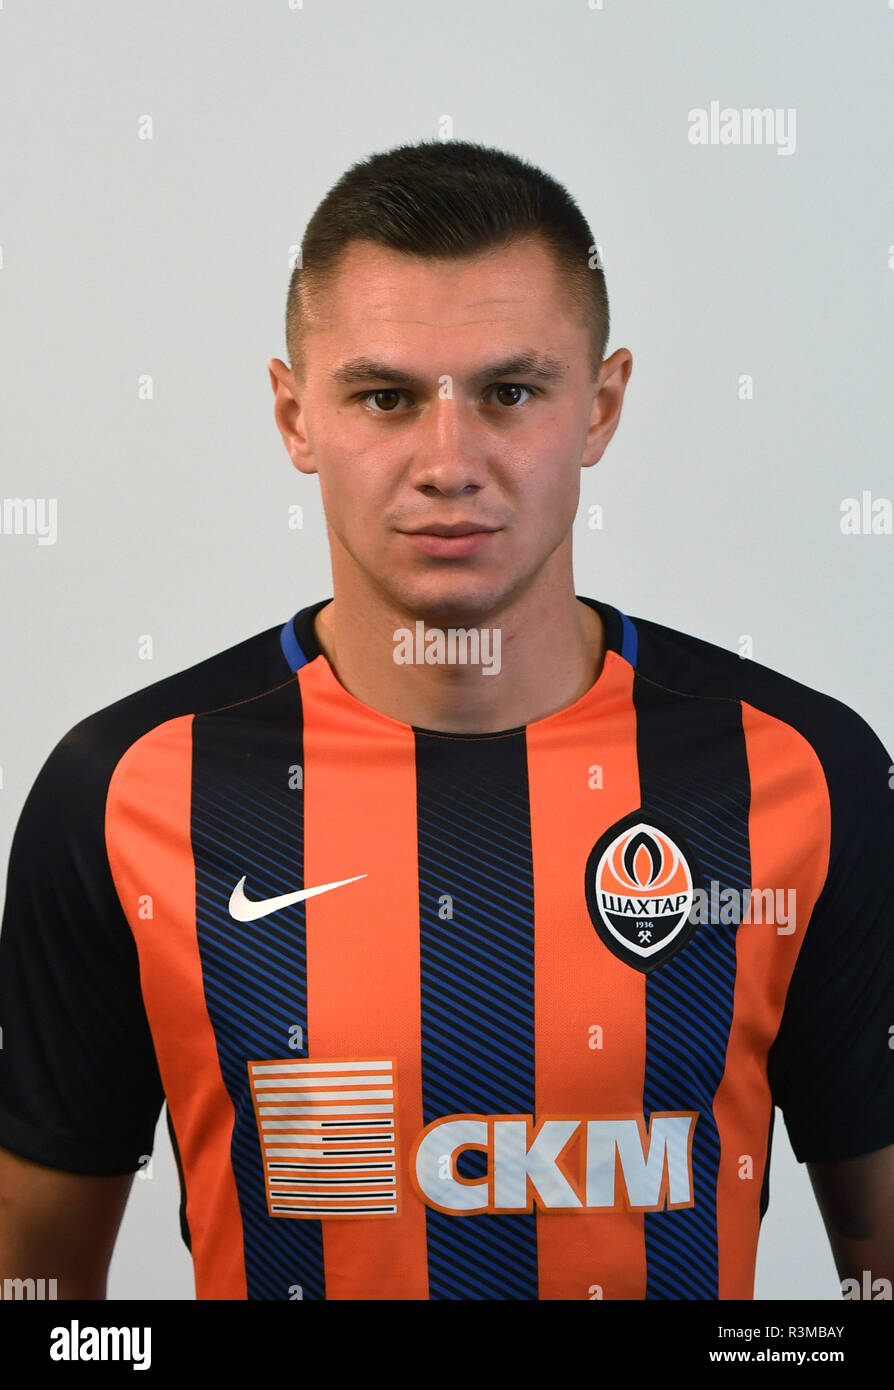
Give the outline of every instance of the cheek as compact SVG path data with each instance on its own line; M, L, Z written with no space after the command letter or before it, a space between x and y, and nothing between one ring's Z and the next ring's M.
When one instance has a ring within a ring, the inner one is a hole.
M340 460L328 459L325 469L320 471L320 488L322 504L329 523L344 534L348 534L359 543L368 546L375 540L376 521L380 519L385 502L380 493L380 481L372 470L365 468L354 455Z
M534 517L545 529L554 520L557 524L567 525L569 517L574 517L578 503L580 486L580 467L569 461L570 450L566 453L544 454L532 462L530 467L526 469L519 490L520 505L528 515Z

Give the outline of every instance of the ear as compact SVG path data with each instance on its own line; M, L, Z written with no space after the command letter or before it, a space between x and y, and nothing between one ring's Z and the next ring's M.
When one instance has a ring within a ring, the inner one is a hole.
M309 475L317 472L313 459L313 452L307 432L302 402L303 392L298 385L292 369L279 359L272 359L268 364L268 372L275 399L274 416L287 451L296 469Z
M631 353L626 349L622 348L617 350L603 363L594 393L587 439L581 463L582 468L592 466L600 460L619 423L625 391L632 369L633 361Z

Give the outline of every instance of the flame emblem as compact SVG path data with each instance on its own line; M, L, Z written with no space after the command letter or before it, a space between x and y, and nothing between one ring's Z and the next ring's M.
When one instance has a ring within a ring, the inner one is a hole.
M585 889L591 920L603 942L621 959L643 971L654 969L685 944L694 926L689 920L697 874L694 858L677 830L659 822L642 809L614 825L598 840L588 858Z

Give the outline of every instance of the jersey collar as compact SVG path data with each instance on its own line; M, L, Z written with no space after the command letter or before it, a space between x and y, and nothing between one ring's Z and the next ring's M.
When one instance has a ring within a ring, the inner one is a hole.
M298 611L281 628L280 641L284 657L293 675L303 666L324 655L314 633L314 618L332 600L330 596ZM578 599L595 609L600 615L604 624L607 649L614 651L635 668L637 663L638 633L632 621L618 609L604 602L582 595L575 595Z

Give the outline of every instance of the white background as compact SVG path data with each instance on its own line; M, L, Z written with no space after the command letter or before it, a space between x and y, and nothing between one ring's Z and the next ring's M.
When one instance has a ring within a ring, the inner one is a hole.
M635 359L621 426L600 466L584 471L576 543L576 591L733 649L750 634L754 659L851 704L892 748L891 536L841 534L842 499L891 495L892 121L894 14L886 4L714 0L588 5L587 0L305 1L304 5L157 0L0 3L0 382L0 496L58 498L58 543L0 534L0 646L5 700L0 738L0 851L3 863L29 785L55 742L87 713L265 628L332 591L317 481L294 472L275 429L265 361L285 354L282 323L291 254L319 200L347 166L371 152L450 132L522 155L566 184L602 247L613 319L609 352L626 345ZM795 1163L779 1123L758 1263L757 1297L836 1299L839 1284L805 1170ZM136 1180L111 1268L110 1298L192 1298L191 1262L178 1234L176 1173L162 1122L151 1179ZM711 104L796 110L796 148L690 145L689 111ZM602 531L585 524L591 502L605 508ZM304 506L304 529L289 530L288 507ZM754 400L739 399L740 375L754 376ZM149 373L155 398L138 400L138 377ZM154 637L153 660L138 659L141 635Z

